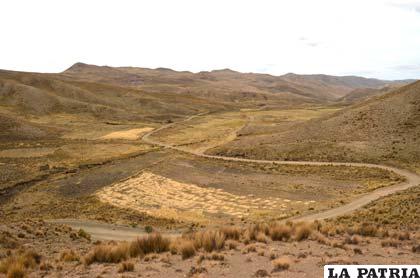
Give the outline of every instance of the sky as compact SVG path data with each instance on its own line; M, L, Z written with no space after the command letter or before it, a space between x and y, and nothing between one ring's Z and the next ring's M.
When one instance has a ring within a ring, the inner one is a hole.
M403 79L420 78L420 0L228 0L82 0L0 0L0 69L43 72L60 72L77 62L100 65L117 66L132 66L152 68L163 67L179 70L199 71L228 68L242 72L255 72L279 75L291 72L301 74L355 75L385 79Z

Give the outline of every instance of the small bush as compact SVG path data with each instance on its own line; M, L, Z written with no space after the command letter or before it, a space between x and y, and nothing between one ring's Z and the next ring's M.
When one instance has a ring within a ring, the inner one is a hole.
M145 226L144 229L146 233L152 233L154 230L152 226Z
M134 271L134 264L131 262L123 261L125 262L122 262L119 266L118 272L121 273L126 272L130 272Z
M388 240L384 240L381 242L381 246L384 247L394 247L396 248L400 246L400 242L394 239L386 239Z
M215 230L207 230L209 231L199 232L195 234L194 235L194 245L196 249L198 249L202 248L207 252L217 251L223 249L225 241L225 236L222 232Z
M79 256L75 251L71 250L64 250L60 255L60 260L65 262L69 262L78 261L80 260Z
M316 231L311 234L311 238L321 244L327 245L329 242L329 240L324 235L319 232Z
M361 238L359 236L355 235L351 236L349 236L345 237L344 243L349 244L357 245L361 242Z
M363 224L356 227L353 231L356 235L357 234L364 236L369 236L374 237L378 235L378 228L375 226L370 224L364 223Z
M129 257L129 252L130 246L126 243L121 243L117 245L110 245L102 244L94 247L94 249L84 257L84 262L87 266L95 262L106 263L118 263L125 260Z
M22 264L18 262L13 262L9 267L7 271L7 278L21 278L25 277L25 268Z
M300 241L307 239L311 235L312 231L312 227L310 224L306 223L300 223L295 226L294 235L295 240Z
M409 240L410 238L410 233L406 231L405 232L401 232L395 233L392 237L397 239L400 240Z
M291 237L292 230L290 226L289 225L277 224L272 226L271 226L269 230L269 234L272 240L275 241L288 241Z
M223 233L226 239L239 240L240 236L241 236L242 230L238 227L231 226L228 226L220 228L220 232Z
M281 258L276 259L272 261L272 263L274 267L274 271L281 271L289 269L289 268L291 264L291 260L289 258L285 257L281 257Z
M91 235L87 233L87 232L82 229L79 229L78 234L77 234L79 237L87 239L89 242L91 239Z
M256 241L259 242L264 243L268 243L269 239L268 238L264 233L260 232L259 232L256 237Z
M238 245L238 243L236 241L232 240L227 240L225 243L225 244L229 250L236 250Z
M196 252L194 245L192 241L183 241L179 246L179 250L181 254L182 258L184 260L194 256Z
M134 241L130 244L130 254L132 257L140 255L145 255L151 253L160 253L164 252L169 251L170 243L171 243L169 239L162 237L162 235L158 233L153 233L138 239Z

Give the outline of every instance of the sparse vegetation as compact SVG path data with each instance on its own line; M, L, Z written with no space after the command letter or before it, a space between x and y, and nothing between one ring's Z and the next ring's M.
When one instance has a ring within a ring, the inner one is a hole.
M274 259L272 262L274 269L274 271L281 271L289 269L289 268L292 263L292 262L289 258L285 257L279 257L281 258Z
M134 264L131 262L126 261L122 262L119 266L118 271L120 273L126 272L130 272L134 271Z

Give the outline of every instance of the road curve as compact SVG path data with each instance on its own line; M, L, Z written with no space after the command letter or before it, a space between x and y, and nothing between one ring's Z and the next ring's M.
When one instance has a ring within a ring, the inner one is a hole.
M188 149L157 141L151 138L153 134L182 122L185 122L197 117L204 115L205 113L191 116L182 121L168 124L147 133L142 138L142 140L147 143L182 152L204 158L221 160L226 161L246 162L264 164L293 165L333 166L343 166L362 167L377 168L391 171L401 176L405 177L406 181L396 185L378 189L363 195L357 199L345 205L317 213L295 217L290 220L296 221L310 221L327 219L343 215L358 209L380 198L420 184L420 176L417 174L406 170L384 165L364 163L338 162L326 162L304 161L287 161L265 160L250 159L213 155L209 155L193 151Z
M265 164L292 165L336 166L366 167L384 169L405 177L406 181L402 183L387 187L378 189L363 195L357 199L347 204L334 208L312 214L295 217L288 219L294 221L311 221L320 220L337 217L354 211L380 198L420 184L420 176L412 172L394 167L389 166L365 163L324 162L300 161L279 161L250 159L211 155L196 152L169 144L162 143L151 138L153 134L182 122L185 122L197 117L201 116L208 113L199 114L191 116L180 122L167 124L144 135L141 139L147 143L208 159L214 159L226 161L247 162ZM91 235L94 240L114 240L118 241L129 240L133 240L138 237L146 235L144 229L140 228L133 228L119 225L109 224L88 220L64 219L47 220L47 222L60 224L65 224L75 229L83 229ZM166 236L175 237L181 235L180 231L170 233L162 233Z

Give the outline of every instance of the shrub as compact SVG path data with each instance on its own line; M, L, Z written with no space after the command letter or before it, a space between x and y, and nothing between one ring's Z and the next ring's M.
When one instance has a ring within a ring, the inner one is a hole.
M350 244L357 245L361 242L361 238L359 236L355 235L351 236L346 236L344 241L346 244Z
M13 262L9 267L7 271L7 278L21 278L25 277L25 268L22 264L18 262Z
M386 239L388 240L384 240L381 242L381 246L384 247L395 247L395 248L400 246L400 242L394 239Z
M220 228L220 232L224 234L225 238L228 239L239 240L240 236L242 232L242 230L238 227L231 226L228 226Z
M152 226L148 226L148 225L144 227L145 232L148 233L152 233L154 230Z
M287 241L290 239L292 231L291 227L287 225L280 224L276 224L272 226L271 225L269 232L269 234L272 240L277 241Z
M60 260L66 262L79 261L79 256L75 251L71 250L64 250L60 255Z
M399 240L409 240L410 238L410 233L406 231L404 232L399 232L394 234L393 237L394 238L398 239Z
M182 257L184 260L194 256L196 252L193 242L190 240L183 240L178 242L177 247L176 247L178 252L176 253L180 253Z
M375 226L370 224L364 223L363 224L356 227L353 232L356 234L358 234L364 236L369 236L373 237L377 236L378 232L378 228Z
M203 248L205 251L209 252L221 250L224 246L225 240L225 236L222 232L215 230L207 230L209 231L199 232L195 234L194 235L194 245L196 249L198 249Z
M278 258L272 261L272 263L274 267L274 271L281 271L289 269L289 268L291 264L291 260L289 258L285 257L280 257L282 258Z
M84 229L79 229L78 234L77 234L79 237L87 239L89 242L91 239L90 233L89 235L86 231L82 230Z
M420 253L420 244L418 245L416 245L412 247L412 252L415 253Z
M312 227L310 224L306 223L300 223L295 226L294 235L295 240L300 241L306 239L310 236L312 231Z
M158 233L153 233L144 237L138 238L130 244L130 254L132 257L140 255L145 255L151 253L160 253L164 252L169 251L170 243L171 243L169 239L167 238L162 237L162 235Z
M321 244L324 244L325 245L329 243L329 241L324 235L317 231L316 232L312 232L311 234L311 238Z
M268 237L264 234L266 233L259 232L256 236L256 241L258 242L267 243L268 241Z
M131 262L123 261L125 262L122 262L119 266L118 272L121 273L126 272L130 272L134 271L134 264Z
M266 235L269 235L270 229L269 225L268 225L265 223L256 223L258 224L254 224L248 227L247 232L247 239L252 240L256 240L258 234L262 233Z
M238 245L238 243L236 241L232 240L227 240L225 243L225 244L228 248L230 250L236 250Z
M6 274L8 278L9 277L25 277L25 269L33 268L39 264L41 259L41 256L33 250L30 250L19 253L13 255L4 259L0 263L0 273Z
M129 255L129 248L130 246L126 243L121 243L117 245L110 245L102 244L94 247L94 249L84 257L84 264L89 265L95 262L108 263L118 263L122 261L127 259Z

